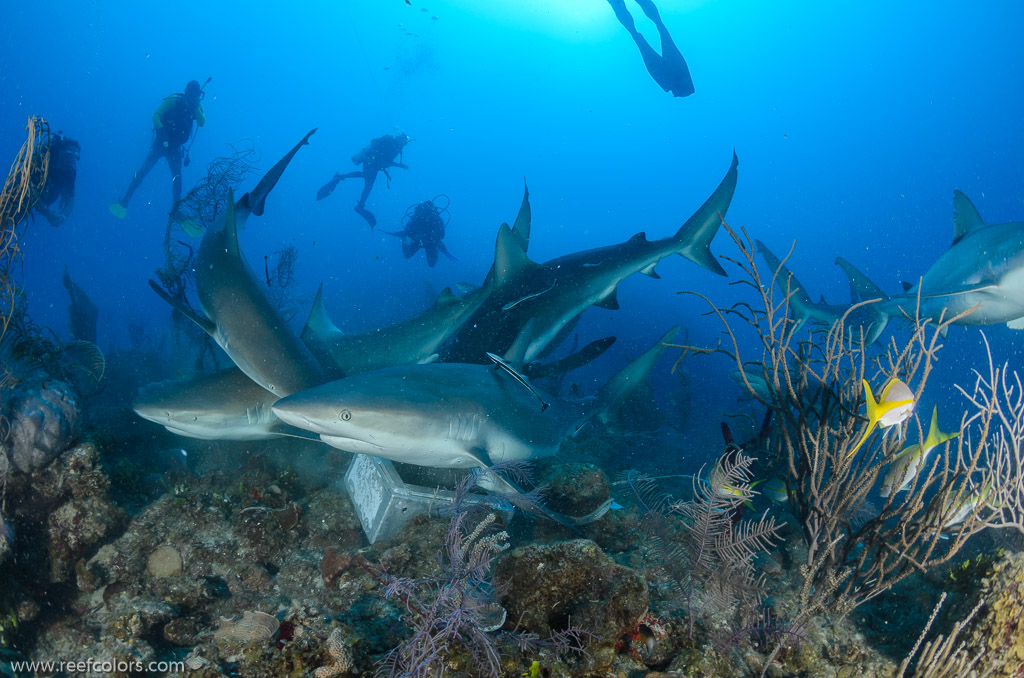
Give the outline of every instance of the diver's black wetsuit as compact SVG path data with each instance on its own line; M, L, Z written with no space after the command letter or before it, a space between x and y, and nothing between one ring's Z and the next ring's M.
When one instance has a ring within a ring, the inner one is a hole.
M608 0L620 22L630 34L639 49L647 69L652 77L663 90L672 92L674 97L685 97L694 93L694 86L685 60L675 44L661 18L657 8L652 0L635 0L650 20L656 25L661 40L662 54L658 54L637 30L632 16L625 7L625 0Z
M36 211L47 219L51 226L60 226L67 218L73 209L75 187L80 147L77 141L58 135L50 144L50 157L46 182L34 207ZM57 202L57 209L51 208Z
M400 157L406 144L411 140L404 132L392 135L387 135L373 139L368 146L352 157L353 164L362 165L362 170L342 174L336 173L330 182L321 188L318 193L318 200L325 198L332 192L339 181L351 178L363 178L364 184L362 192L354 210L367 221L371 228L375 227L377 222L375 216L365 208L366 201L374 185L378 173L384 172L390 186L390 176L387 170L391 167L409 169L407 165L395 160Z

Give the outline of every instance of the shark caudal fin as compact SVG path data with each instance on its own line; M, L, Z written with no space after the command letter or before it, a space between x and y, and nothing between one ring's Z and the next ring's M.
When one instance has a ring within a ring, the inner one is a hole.
M606 413L629 396L645 379L663 352L666 344L673 340L680 326L676 326L671 329L641 355L612 377L599 391L596 399L587 415L587 419L596 416L603 418Z
M723 276L728 275L711 252L710 245L728 210L736 188L738 159L734 151L730 168L718 187L702 206L689 218L677 232L674 239L678 245L677 253L708 270Z
M279 180L289 163L301 147L308 144L308 139L318 130L315 128L310 131L280 160L268 171L253 190L243 195L239 202L239 214L238 218L243 228L249 213L261 216L264 212L266 198Z

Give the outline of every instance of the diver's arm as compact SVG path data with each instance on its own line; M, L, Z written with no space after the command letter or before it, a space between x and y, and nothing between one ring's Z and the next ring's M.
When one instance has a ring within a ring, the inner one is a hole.
M158 135L162 136L164 127L163 120L163 116L171 110L175 102L174 97L169 97L163 101L153 115L154 130L157 130Z
M404 169L409 169L409 168L406 164L398 162L393 161L393 160L388 163L387 167L396 167Z
M201 103L197 103L196 107L194 111L194 117L199 127L205 126L206 119L204 111Z

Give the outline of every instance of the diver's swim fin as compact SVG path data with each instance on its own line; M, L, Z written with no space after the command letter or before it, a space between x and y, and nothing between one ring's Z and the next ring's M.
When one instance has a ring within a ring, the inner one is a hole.
M341 174L335 174L333 178L318 190L317 197L317 201L322 200L329 196L332 193L343 178Z
M193 238L201 237L205 229L200 223L189 217L188 217L179 223L182 230L189 236Z
M375 227L377 223L375 216L361 205L357 204L354 208L354 211L364 218L368 223L371 228Z
M108 211L114 216L119 219L125 219L127 212L127 208L118 201L117 202L111 203L108 207Z
M438 250L452 261L458 261L458 259L451 254L447 249L443 242L438 242Z

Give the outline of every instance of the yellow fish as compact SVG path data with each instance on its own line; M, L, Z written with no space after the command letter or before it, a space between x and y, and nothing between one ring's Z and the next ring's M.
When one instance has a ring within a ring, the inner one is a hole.
M952 433L941 432L938 426L937 411L937 406L933 411L928 435L923 443L911 445L899 453L892 461L884 478L880 493L881 497L888 497L907 488L919 472L932 449L958 436L960 432Z
M867 430L853 450L848 454L847 458L853 456L867 439L876 426L884 428L898 425L905 421L912 414L914 407L914 394L906 384L898 379L892 378L883 389L880 399L876 402L872 393L870 386L866 380L862 380L865 393L866 415L869 421Z

